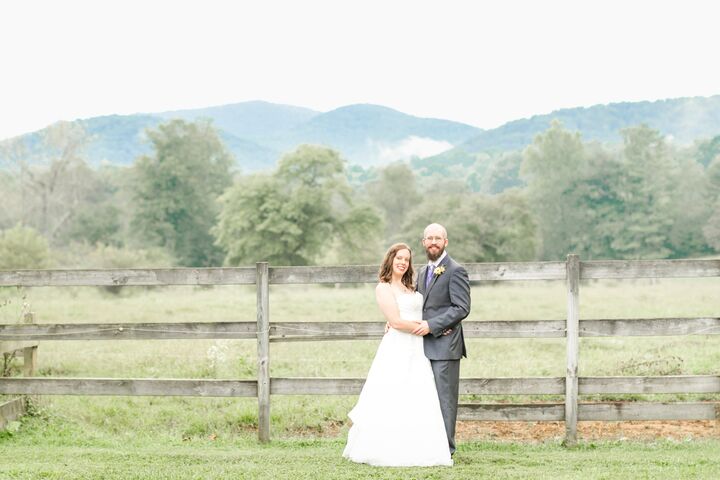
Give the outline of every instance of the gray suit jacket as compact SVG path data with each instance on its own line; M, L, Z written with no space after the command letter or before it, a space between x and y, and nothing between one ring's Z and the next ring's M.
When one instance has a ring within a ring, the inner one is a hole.
M427 265L420 269L418 276L417 289L423 296L423 319L428 321L430 333L424 337L424 350L427 357L432 360L458 360L462 357L466 357L466 350L462 328L461 321L469 315L471 302L469 277L465 269L446 254L439 266L444 266L445 270L441 275L434 275L426 291L425 284ZM452 328L452 332L448 335L441 335L446 328Z

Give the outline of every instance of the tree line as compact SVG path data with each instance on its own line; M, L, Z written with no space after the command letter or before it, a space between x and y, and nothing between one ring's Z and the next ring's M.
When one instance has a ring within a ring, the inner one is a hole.
M338 152L322 146L302 145L282 157L273 171L244 175L209 121L188 122L173 119L145 132L153 153L138 157L131 167L105 166L90 168L82 154L91 139L78 123L61 122L45 130L33 145L19 138L2 144L0 235L0 268L182 266L250 265L262 260L276 265L359 264L375 263L390 242L406 241L420 250L419 239L425 224L441 221L450 231L450 252L463 262L559 260L574 252L586 259L647 259L707 256L720 253L720 136L680 147L645 125L624 129L620 145L588 142L556 121L522 151L477 155L473 163L435 166L431 161L392 164L378 168L349 167Z

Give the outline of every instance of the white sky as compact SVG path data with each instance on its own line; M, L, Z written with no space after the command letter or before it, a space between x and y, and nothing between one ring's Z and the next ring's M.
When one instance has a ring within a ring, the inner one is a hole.
M52 122L103 115L163 111L259 100L303 106L323 111L354 103L378 103L414 115L460 121L483 128L494 128L508 121L563 108L617 102L720 94L719 44L720 2L688 0L680 1L604 0L600 1L504 0L491 1L419 0L277 0L221 1L9 0L0 2L0 139L43 128Z

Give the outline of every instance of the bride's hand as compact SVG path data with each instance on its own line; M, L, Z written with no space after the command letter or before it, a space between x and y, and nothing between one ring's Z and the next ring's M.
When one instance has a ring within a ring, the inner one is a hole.
M443 336L449 335L453 331L452 328L447 328L449 329L445 329L442 333Z
M426 321L423 321L419 322L414 322L417 323L417 327L411 332L410 333L414 335L424 336L430 333L429 327Z

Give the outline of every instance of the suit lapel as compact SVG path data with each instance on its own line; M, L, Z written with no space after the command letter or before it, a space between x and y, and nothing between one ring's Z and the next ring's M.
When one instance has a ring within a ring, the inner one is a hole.
M427 270L428 266L426 264L421 270L419 274L418 285L418 290L423 296L423 308L427 300L427 291L425 283L425 279L427 274Z
M424 299L423 306L427 300L430 292L440 276L433 273L432 277L427 289L424 293L423 298ZM449 260L449 255L446 255L443 259L437 266L436 268L442 267L446 267ZM423 271L424 275L427 275L427 270L428 266L427 265Z

